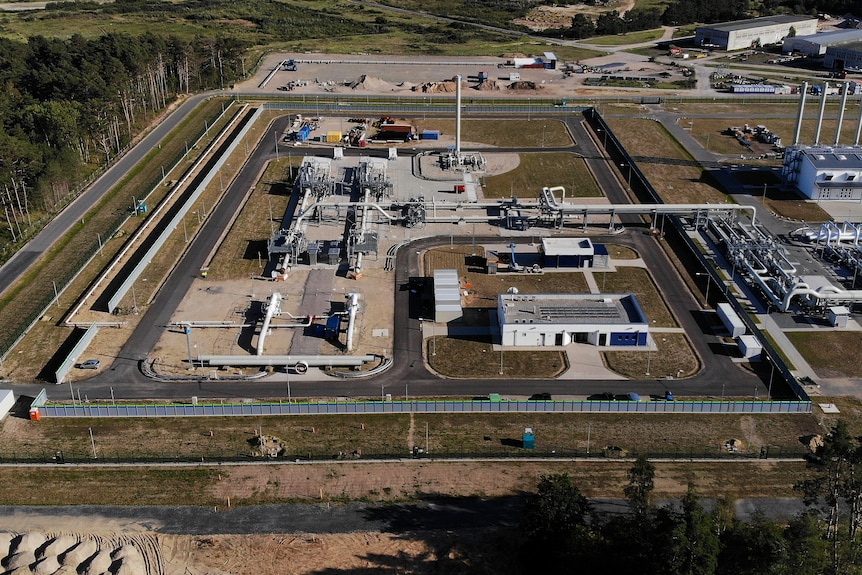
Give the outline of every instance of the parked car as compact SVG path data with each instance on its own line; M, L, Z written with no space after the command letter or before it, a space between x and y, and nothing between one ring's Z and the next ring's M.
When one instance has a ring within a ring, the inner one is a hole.
M609 392L600 393L591 395L587 397L587 400L592 401L615 401L616 397L613 393Z
M627 393L616 396L616 399L620 401L641 401L639 394L632 392Z
M96 359L89 359L80 363L76 366L80 369L89 369L96 370L100 368L100 360Z
M548 401L552 400L551 394L546 392L542 392L540 393L536 393L529 397L529 400L534 401Z

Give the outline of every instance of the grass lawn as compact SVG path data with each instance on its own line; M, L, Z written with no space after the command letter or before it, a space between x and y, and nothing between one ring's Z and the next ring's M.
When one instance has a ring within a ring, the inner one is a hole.
M607 366L615 372L626 377L634 379L642 379L647 375L651 378L661 379L667 377L685 377L696 374L701 366L685 335L676 333L653 333L652 338L656 349L648 353L646 349L635 351L607 351L602 354ZM673 381L667 384L672 387Z
M608 273L606 278L602 272L593 272L598 286L604 286L601 291L608 293L634 293L643 310L653 327L679 327L677 323L660 294L648 271L639 267L618 267L616 272Z
M439 336L425 339L425 354L428 362L432 369L445 377L478 379L493 378L541 379L556 377L568 368L565 353L561 351L515 351L505 350L502 354L502 364L500 350L494 351L490 336L478 336L472 335L468 338Z
M572 146L574 142L562 121L551 119L534 120L508 119L503 121L499 120L462 120L462 141L473 142L498 147L554 148ZM428 129L439 129L445 134L455 134L455 120L446 118L428 118L414 121L419 132Z
M506 440L519 440L525 426L535 428L537 453L586 451L588 432L594 449L616 444L627 451L661 454L719 452L726 439L739 438L758 446L767 445L801 452L801 437L822 432L815 415L719 415L665 414L633 415L610 413L578 414L528 412L524 413L359 414L232 417L144 418L47 418L37 422L14 420L0 426L0 458L27 457L50 459L56 451L63 451L66 460L91 458L90 429L93 434L97 455L102 460L192 459L226 457L234 459L250 458L257 431L280 438L285 446L285 458L328 460L343 452L359 451L368 457L406 454L409 442L424 440L424 425L428 422L430 451L442 457L472 453L501 455L521 453ZM403 391L394 386L387 390L397 400ZM504 370L510 357L504 353Z
M722 203L728 200L727 196L713 185L705 178L703 170L685 149L667 133L660 123L647 119L614 117L607 120L617 137L629 151L643 173L666 203Z
M595 37L584 40L585 43L601 46L616 46L634 44L655 41L659 40L663 34L663 29L657 29L653 30L648 30L633 32L629 33Z
M785 332L787 336L809 364L825 376L834 377L848 377L855 378L862 377L862 354L856 353L862 346L862 334L855 332L828 332L797 331Z
M531 198L538 197L542 187L546 186L551 187L561 185L566 187L566 198L589 197L601 197L603 194L583 159L578 155L562 152L549 152L545 153L520 153L520 163L515 169L504 173L486 177L483 191L485 198L506 198L516 195L523 198Z

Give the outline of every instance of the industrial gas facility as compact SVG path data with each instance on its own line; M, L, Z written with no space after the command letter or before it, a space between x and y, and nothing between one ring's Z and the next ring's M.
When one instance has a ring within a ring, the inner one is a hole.
M829 329L852 329L862 290L856 289L860 225L852 221L826 223L816 228L798 226L789 234L771 230L772 219L757 202L686 204L665 204L595 108L566 109L564 118L549 115L543 122L559 122L572 139L568 149L588 164L604 195L585 200L553 177L512 190L510 197L487 198L483 188L486 178L507 167L493 148L473 146L463 130L462 77L457 75L451 99L454 135L435 128L415 131L409 118L380 117L376 122L356 113L343 118L303 115L288 108L270 127L276 148L261 144L248 156L261 165L285 155L299 158L284 214L260 214L260 230L271 226L264 248L256 248L261 271L247 281L222 282L207 272L227 232L195 239L208 244L200 263L180 260L196 272L179 290L177 304L162 313L165 326L146 349L128 350L128 355L140 354L140 376L160 382L276 380L290 382L342 379L378 381L408 377L418 358L434 378L429 349L439 336L488 341L500 362L499 375L505 377L504 351L559 350L570 358L560 377L572 380L617 380L621 377L603 365L602 354L625 348L646 357L645 379L657 384L649 359L669 333L684 333L695 363L660 377L690 380L693 393L715 393L697 383L711 365L722 365L766 388L765 396L809 402L805 383L785 362L769 332L789 322L805 322ZM75 368L132 297L136 314L135 288L152 256L183 223L200 187L213 181L261 113L261 107L245 104L214 145L215 154L154 233L161 235L123 253L122 274L100 279L65 322L87 328L53 373L57 384L82 376ZM794 142L784 150L783 189L820 202L862 199L859 115L852 144L842 144L842 123L849 96L842 92L837 131L831 145L822 143L821 132L828 86L822 87L815 139L809 146L799 141L809 87L802 85ZM666 325L656 324L654 303L644 304L644 294L604 288L607 275L632 264L646 271L673 319ZM668 294L687 291L658 246L671 248L700 294L684 303ZM585 284L568 292L545 292L537 286L541 278L563 273L580 273ZM476 315L475 292L462 269L468 268L500 283ZM430 257L432 250L470 245L469 253L445 265ZM686 317L694 304L715 321L707 333ZM225 188L225 197L248 197L258 184L235 181ZM715 357L707 342L718 338L731 345L730 359ZM608 253L611 245L628 245L637 256L628 263ZM579 353L596 359L592 371L575 371ZM228 218L237 219L244 203L235 199L233 207L221 206ZM518 277L537 278L530 291L512 287ZM737 364L768 365L766 381L761 368L747 374ZM96 372L93 382L110 376Z

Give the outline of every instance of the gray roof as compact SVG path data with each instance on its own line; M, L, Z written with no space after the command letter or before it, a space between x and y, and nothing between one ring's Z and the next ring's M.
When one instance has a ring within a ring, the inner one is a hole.
M777 25L793 24L793 23L816 20L815 18L805 16L787 15L775 15L750 19L718 23L700 27L703 29L718 30L727 32Z
M845 30L836 30L821 32L814 34L792 37L794 38L785 38L785 42L796 41L806 41L811 43L823 45L842 44L847 42L862 41L862 30L858 29L847 29Z
M500 300L503 305L505 324L599 324L616 325L645 324L647 323L634 294L500 294Z
M858 169L862 168L862 148L858 147L814 147L803 150L804 157L808 159L817 169Z

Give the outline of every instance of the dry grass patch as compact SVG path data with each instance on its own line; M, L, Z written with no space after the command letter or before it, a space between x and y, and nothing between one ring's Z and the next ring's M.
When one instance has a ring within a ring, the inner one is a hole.
M785 218L796 221L805 222L825 222L834 219L825 211L815 202L810 200L777 198L773 197L778 195L778 192L768 191L765 203L766 208L775 213Z
M601 353L608 368L619 374L632 379L641 379L646 375L652 378L675 377L686 377L697 373L700 367L698 359L685 335L677 333L651 333L656 349L650 352L644 347L636 351L607 351Z
M272 232L278 229L290 200L292 188L291 170L301 165L302 157L290 157L271 162L258 182L238 216L234 221L228 234L220 246L210 266L209 277L219 280L238 279L262 274L268 258L268 249L267 244Z
M616 272L611 272L606 274L595 272L596 280L599 285L605 287L601 290L608 293L634 293L637 298L652 327L678 327L678 324L660 294L652 278L646 269L637 267L619 267Z
M565 353L560 351L539 351L535 350L523 351L495 351L489 336L471 336L467 338L435 336L425 341L425 354L430 367L436 372L445 377L475 379L497 378L542 379L554 378L563 373L568 367Z
M519 120L468 120L462 120L461 134L463 142L470 142L505 148L555 148L572 146L574 143L564 123L558 120L549 119ZM445 134L455 134L455 123L453 119L432 118L412 121L420 132L425 129L439 129Z
M521 153L519 166L513 170L500 174L486 177L483 193L486 198L506 198L515 195L528 198L538 197L542 187L563 185L566 189L566 198L587 197L602 197L603 194L583 159L578 155L562 152L548 152L546 153Z
M667 203L720 203L728 200L727 195L705 179L705 172L683 147L670 135L660 123L652 120L635 118L607 118L608 122L615 134L661 197Z
M799 332L786 332L787 336L796 348L810 365L823 377L862 377L862 354L856 353L862 346L862 333L854 332L823 332L801 331Z

